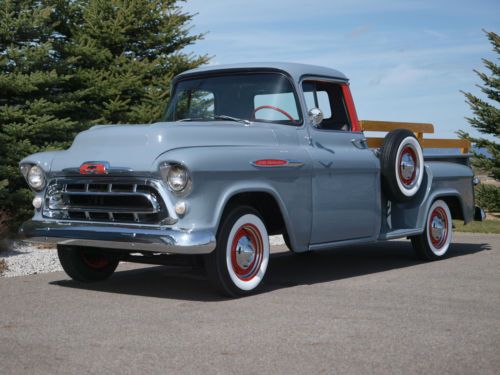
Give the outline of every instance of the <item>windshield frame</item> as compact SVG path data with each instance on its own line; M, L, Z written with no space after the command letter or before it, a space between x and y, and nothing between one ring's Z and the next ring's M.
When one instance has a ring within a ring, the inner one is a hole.
M179 83L188 80L239 75L247 75L270 74L279 75L285 78L288 82L290 84L297 108L297 113L299 117L296 124L285 124L274 121L265 120L251 121L251 123L261 123L284 126L291 126L297 128L301 128L305 125L302 103L299 95L297 91L298 87L290 76L284 71L277 69L271 69L267 68L263 69L254 68L250 69L241 69L219 70L204 72L177 75L173 80L170 92L170 97L161 118L162 121L173 122L179 122L182 120L167 120L167 115L172 104L177 87ZM209 119L204 120L195 120L200 122L217 121L223 121L225 120Z

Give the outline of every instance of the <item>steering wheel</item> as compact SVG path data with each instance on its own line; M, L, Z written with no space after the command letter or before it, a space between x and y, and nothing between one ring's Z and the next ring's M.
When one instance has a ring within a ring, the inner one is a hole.
M293 124L298 125L298 122L287 112L277 107L269 105L263 105L254 109L252 116L252 119L255 120L256 118L255 116L257 112L263 109L271 109L276 111L282 114L288 118Z

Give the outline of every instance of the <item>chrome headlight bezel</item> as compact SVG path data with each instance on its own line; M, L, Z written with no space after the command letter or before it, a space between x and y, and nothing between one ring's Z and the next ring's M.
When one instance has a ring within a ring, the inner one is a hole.
M167 162L160 165L160 173L163 180L171 192L178 194L186 193L190 190L191 184L191 177L188 168L180 163L171 162Z
M44 170L39 165L33 164L24 164L20 166L21 172L25 178L28 185L31 189L37 192L42 191L46 187L47 181L46 175Z

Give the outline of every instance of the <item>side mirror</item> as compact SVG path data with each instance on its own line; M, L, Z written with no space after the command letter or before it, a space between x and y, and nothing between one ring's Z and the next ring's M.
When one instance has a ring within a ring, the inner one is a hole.
M319 127L324 118L323 112L318 108L313 108L308 111L309 122L310 121L314 127Z

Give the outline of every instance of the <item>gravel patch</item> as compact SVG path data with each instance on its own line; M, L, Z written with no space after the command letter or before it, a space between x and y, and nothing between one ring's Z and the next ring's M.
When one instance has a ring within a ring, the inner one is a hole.
M33 244L25 243L21 241L13 241L8 245L8 250L0 253L0 260L3 260L7 268L4 272L0 272L0 276L7 277L21 276L52 272L63 271L58 259L56 248L39 247ZM273 246L285 244L282 236L270 236L270 244Z
M26 243L19 241L12 241L7 251L0 253L0 260L4 260L7 268L0 276L7 277L22 276L43 273L62 271L55 248L39 247L32 244Z
M283 238L280 234L279 236L270 236L270 245L272 246L285 245L285 243Z

